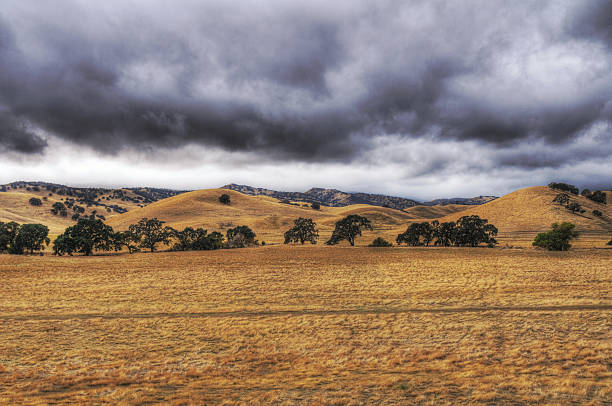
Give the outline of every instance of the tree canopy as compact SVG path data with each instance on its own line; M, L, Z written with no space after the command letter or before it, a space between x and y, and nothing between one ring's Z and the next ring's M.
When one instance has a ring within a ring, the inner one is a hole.
M431 223L423 222L410 224L404 233L399 234L396 239L398 245L404 243L410 246L427 246L433 241L435 246L468 246L475 247L485 242L490 247L494 246L497 242L494 237L497 235L498 231L494 225L488 223L488 219L482 219L476 215L471 216L463 216L456 222L451 222L439 223L436 219Z
M294 226L290 229L286 231L284 235L285 239L284 243L287 244L293 242L299 242L303 245L305 242L309 242L312 244L316 244L319 236L318 231L316 228L316 223L312 219L308 218L304 218L300 217L294 221Z
M59 255L81 253L87 256L91 256L94 250L100 250L107 251L122 248L117 243L114 231L111 227L105 224L99 219L95 220L87 218L83 218L78 220L76 225L66 228L63 234L59 235L54 242L54 254Z
M167 226L163 226L164 222L156 218L149 219L147 218L143 218L136 224L129 225L129 231L137 238L139 247L148 249L153 252L158 244L169 244L171 237L175 234L175 230Z
M362 235L362 229L372 230L373 228L369 220L362 216L352 214L336 222L334 230L330 239L325 243L328 245L334 245L343 240L347 240L351 246L354 246L355 238Z
M198 250L213 250L222 248L223 244L223 235L217 232L208 233L206 229L187 227L184 230L175 232L173 236L177 241L171 249L177 251Z
M49 230L47 226L40 224L23 224L18 227L14 236L14 238L9 247L9 253L14 254L21 255L28 252L32 254L36 251L41 251L45 245L49 246L50 240L48 236Z

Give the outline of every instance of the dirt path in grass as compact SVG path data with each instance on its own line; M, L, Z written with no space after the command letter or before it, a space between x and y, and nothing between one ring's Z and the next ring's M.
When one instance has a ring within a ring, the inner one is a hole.
M175 312L131 313L86 313L64 314L0 315L0 320L16 320L20 321L37 320L59 320L82 319L138 319L161 318L212 318L235 317L273 317L277 316L340 315L423 313L440 313L444 314L461 313L504 312L556 312L579 311L612 311L612 304L603 304L601 305L571 305L549 306L484 306L437 308L384 308L362 309L310 310L306 309L294 310L249 311L205 312Z

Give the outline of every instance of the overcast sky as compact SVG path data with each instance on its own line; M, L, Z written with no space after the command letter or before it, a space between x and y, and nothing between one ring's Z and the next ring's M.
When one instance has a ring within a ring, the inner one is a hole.
M186 189L214 187L233 182L297 192L315 186L397 195L419 199L505 193L520 187L564 181L591 188L612 186L612 1L530 1L260 1L66 1L0 0L0 183L21 180L42 180L73 185L120 186L142 185Z

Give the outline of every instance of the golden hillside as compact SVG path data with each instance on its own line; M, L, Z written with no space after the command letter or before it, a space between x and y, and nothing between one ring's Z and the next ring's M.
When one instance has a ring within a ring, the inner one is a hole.
M411 215L415 219L434 219L442 217L448 215L466 210L475 207L472 205L450 204L446 205L429 206L419 205L403 210L407 213Z
M48 226L52 235L60 234L67 227L76 223L71 217L77 212L75 207L82 208L81 217L86 217L94 214L106 219L118 214L119 211L126 211L147 205L144 197L137 194L131 189L88 189L94 191L91 200L87 200L75 193L87 191L87 188L74 188L60 185L46 184L39 182L15 182L7 185L0 185L0 222L7 222L14 221L21 224L28 223L40 223ZM59 215L53 215L50 210L55 202L60 202L68 206L66 218ZM33 206L28 202L32 198L38 198L42 201L42 206ZM147 187L142 189L147 191Z
M357 214L367 217L374 224L374 231L366 233L360 242L363 244L371 242L373 236L381 234L393 239L400 229L404 229L406 225L415 216L399 210L369 205L354 205L343 207L323 207L319 210L314 210L308 205L289 205L267 196L252 196L225 189L207 189L186 193L165 199L142 208L134 209L127 213L110 218L107 223L118 229L125 229L142 218L158 218L174 228L180 229L189 226L224 232L228 229L240 225L247 225L256 232L260 241L277 243L283 241L283 233L293 225L293 220L299 217L310 217L318 224L321 240L325 240L331 235L336 221L350 214ZM225 193L230 195L231 205L220 204L218 197Z
M21 224L28 223L41 223L49 227L51 234L59 234L67 227L75 223L69 217L64 217L53 215L50 211L52 204L58 200L49 196L47 201L43 201L43 205L38 207L30 206L29 199L33 197L41 198L41 196L32 193L6 192L0 194L0 222L9 222L13 221Z
M566 221L575 224L578 231L582 232L581 240L609 240L612 232L612 211L611 204L604 205L592 201L582 196L570 195L572 200L581 204L586 211L581 214L573 214L564 207L552 202L556 195L562 192L544 186L538 186L518 190L495 200L479 206L473 206L461 212L442 217L438 221L455 221L460 217L466 215L476 215L487 219L499 229L501 238L508 238L514 240L532 241L535 235L540 232L549 230L552 223ZM592 212L596 209L603 213L603 217L596 217ZM608 201L612 200L612 194L607 192Z

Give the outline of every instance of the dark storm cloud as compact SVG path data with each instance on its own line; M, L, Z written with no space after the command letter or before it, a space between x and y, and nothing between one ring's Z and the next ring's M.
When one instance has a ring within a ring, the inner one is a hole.
M571 20L570 31L572 34L590 39L601 41L612 48L612 3L608 0L593 0L585 2L583 9L579 11L575 19Z
M192 143L235 151L256 152L275 159L313 161L351 161L373 148L372 137L390 135L408 138L426 135L443 140L477 140L495 149L535 138L552 145L566 144L598 123L611 120L612 83L610 73L611 52L594 49L596 42L610 44L610 2L562 2L442 2L337 2L332 7L323 3L269 2L148 2L144 4L113 2L98 6L79 0L38 4L9 0L0 19L0 147L25 153L41 152L46 144L39 134L49 133L77 145L90 146L103 153L115 153L125 148L177 148ZM534 159L520 155L505 158L508 165L533 167Z

